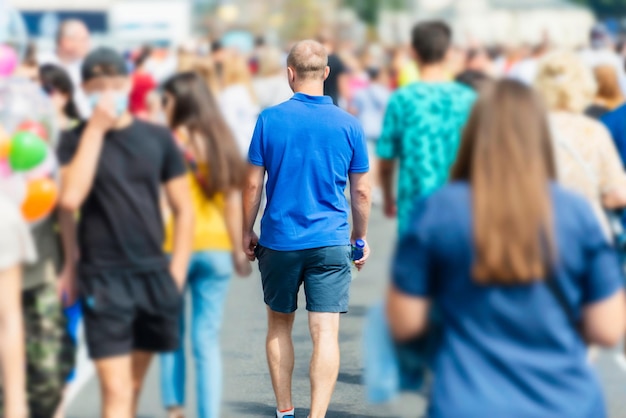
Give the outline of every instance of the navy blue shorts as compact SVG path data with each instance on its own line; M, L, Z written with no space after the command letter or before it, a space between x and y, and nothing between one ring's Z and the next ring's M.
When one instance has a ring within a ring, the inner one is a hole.
M300 286L304 284L307 310L313 312L344 313L348 311L349 295L351 280L351 245L335 246L296 251L276 251L258 245L256 250L263 286L265 303L273 311L283 313L291 313L297 310L298 294Z

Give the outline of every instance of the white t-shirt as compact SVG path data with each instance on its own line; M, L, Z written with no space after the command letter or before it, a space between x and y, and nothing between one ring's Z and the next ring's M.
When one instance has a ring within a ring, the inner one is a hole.
M529 86L533 86L538 70L539 64L537 58L530 58L520 61L513 65L507 76L507 77L521 82Z
M19 264L32 263L36 261L36 251L32 237L27 224L23 219L15 203L5 195L0 193L0 270L5 270Z
M247 156L248 151L252 137L260 111L259 107L252 98L248 89L244 84L230 86L221 91L219 99L220 108L227 123L234 135L243 156Z
M290 87L286 75L282 74L273 76L258 78L254 81L253 85L257 98L262 109L274 106L289 100L293 96L293 92Z
M372 83L367 87L358 91L355 95L354 99L354 106L357 111L357 117L361 122L367 139L375 141L381 136L384 117L387 104L391 95L391 90L382 84Z

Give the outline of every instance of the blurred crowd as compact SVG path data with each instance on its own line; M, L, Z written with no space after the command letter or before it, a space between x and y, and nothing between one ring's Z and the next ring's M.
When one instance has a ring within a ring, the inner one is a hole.
M324 83L324 94L359 121L369 150L373 208L398 221L400 242L393 262L393 282L380 335L394 334L394 367L420 375L425 367L415 368L405 353L427 363L438 381L430 395L432 417L488 416L605 417L601 393L586 370L586 344L612 346L623 337L626 306L621 290L626 247L622 211L626 206L626 44L600 24L594 27L584 48L565 51L546 37L538 45L454 45L449 27L437 21L415 26L410 45L386 46L373 42L358 47L324 32L316 39L327 50L330 73ZM273 46L260 36L249 52L218 39L197 39L173 50L150 44L131 51L120 51L121 63L92 44L88 27L75 19L62 23L53 53L39 53L32 47L3 80L28 80L39 85L50 101L61 140L53 140L63 169L59 211L26 227L7 199L0 198L0 210L8 225L0 227L0 288L0 362L4 390L0 402L7 417L64 417L63 395L72 373L82 314L77 300L76 261L94 255L76 243L76 219L95 210L90 188L104 187L92 178L98 162L84 159L88 152L76 144L85 119L107 131L118 122L104 110L102 91L123 91L108 98L111 110L173 134L177 140L163 152L184 155L180 162L145 151L146 158L164 158L158 174L167 188L159 203L166 226L164 236L149 224L145 232L165 239L168 253L181 243L178 228L187 228L186 208L196 213L190 271L182 255L177 273L187 280L194 302L192 340L201 372L199 389L211 394L200 396L199 417L219 417L221 378L218 337L228 280L233 271L244 277L252 271L242 248L241 190L245 188L245 162L261 112L288 100L295 94L287 73L287 55L294 43ZM171 418L184 417L184 349L161 357L163 402ZM120 398L118 365L98 365L106 399ZM447 339L439 344L434 364L425 360L424 341L415 336L441 328ZM170 182L183 164L190 171L191 199ZM369 397L386 400L403 385L381 388L375 371ZM116 352L104 350L104 336L88 336L92 358L104 358ZM532 285L540 280L559 283L552 303ZM128 91L118 85L97 86L98 75L128 77ZM540 192L545 184L558 181L566 190L574 190L592 209L564 191ZM127 204L148 211L128 190L129 200L107 208L115 211ZM129 168L112 164L110 181L127 181L114 177ZM448 184L450 178L470 186L473 202L466 191ZM134 245L135 237L116 230L113 235ZM197 284L211 276L210 296ZM106 232L107 225L91 225L91 234ZM471 362L482 376L463 370ZM28 364L27 376L19 376L22 363ZM129 376L139 386L143 376ZM374 355L372 363L385 362ZM16 279L23 274L23 288Z

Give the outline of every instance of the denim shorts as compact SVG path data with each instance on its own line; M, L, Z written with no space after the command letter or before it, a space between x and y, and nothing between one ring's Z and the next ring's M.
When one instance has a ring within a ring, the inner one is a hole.
M345 313L348 311L349 293L351 281L351 246L334 246L295 251L275 251L259 245L256 250L262 280L265 302L272 311L283 313L291 313L297 310L298 304L298 294L300 286L304 284L306 300L306 309L311 312Z

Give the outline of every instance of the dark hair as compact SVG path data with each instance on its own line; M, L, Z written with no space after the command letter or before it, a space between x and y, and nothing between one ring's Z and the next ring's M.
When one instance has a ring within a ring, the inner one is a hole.
M74 100L74 86L71 79L66 71L62 68L56 65L50 64L45 64L39 68L39 78L42 87L47 94L50 94L54 91L60 92L68 97L68 101L64 109L63 109L65 116L71 119L80 119L81 117Z
M24 56L23 63L28 66L32 67L36 67L38 65L37 54L37 47L35 43L31 41L27 44L26 50Z
M467 50L466 55L466 62L470 62L477 57L481 55L483 52L481 49L475 48L471 48Z
M495 60L502 56L504 52L503 47L499 45L495 45L486 48L486 52L490 60Z
M366 69L366 73L367 73L370 80L374 80L378 79L378 78L381 73L381 69L377 67L369 67Z
M101 47L90 52L82 63L81 74L84 83L94 78L104 77L128 76L128 70L126 62L122 56L118 52L111 48Z
M431 64L438 63L444 60L447 52L450 46L452 36L452 32L449 26L445 23L441 21L430 21L420 23L415 26L412 31L412 46L422 64Z
M139 68L140 67L151 57L153 50L151 46L147 45L146 45L141 48L141 49L134 61L135 68Z
M223 49L223 45L221 40L216 40L211 43L211 52L217 52Z
M485 82L491 79L483 72L475 70L466 70L461 73L457 76L455 80L459 83L466 85L474 90L478 90Z
M208 174L205 185L205 192L209 197L232 188L241 188L243 183L245 167L240 152L233 135L225 121L220 111L216 100L206 84L199 75L193 72L182 72L167 80L163 86L163 91L171 95L175 101L171 124L171 128L186 127L191 135L196 135L204 140L206 152L206 161L208 165Z

